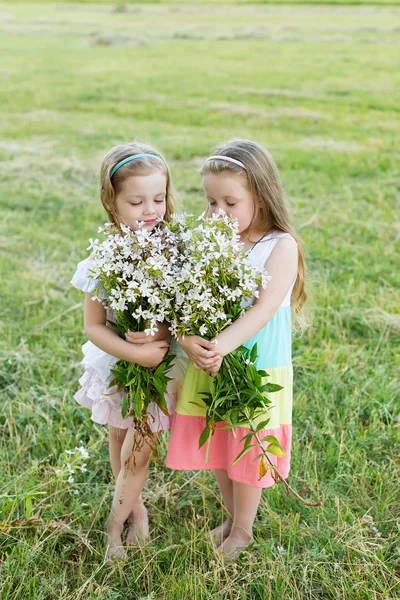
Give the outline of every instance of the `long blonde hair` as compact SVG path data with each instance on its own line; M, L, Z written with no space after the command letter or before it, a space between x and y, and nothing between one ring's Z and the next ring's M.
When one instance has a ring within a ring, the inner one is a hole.
M105 156L102 163L100 173L100 195L101 201L110 221L118 226L120 225L116 211L115 199L121 188L122 183L129 177L137 175L148 175L155 169L160 170L166 177L166 207L165 220L169 220L172 214L176 211L173 187L169 168L164 158L158 149L149 144L134 141L115 146ZM122 166L110 177L112 169L120 162L127 158L137 154L150 154L156 156L153 158L150 156L142 157L128 162Z
M230 161L208 159L200 170L202 176L211 173L219 173L227 171L237 175L245 175L247 182L248 188L252 195L255 206L260 205L256 224L253 219L250 228L255 225L267 233L275 231L288 233L296 240L298 247L298 272L291 296L291 305L298 322L303 322L303 307L307 297L305 289L305 274L306 270L303 250L301 240L294 230L292 225L289 207L280 178L278 170L270 153L261 145L248 140L234 139L215 147L211 155L226 156L243 164L244 168Z

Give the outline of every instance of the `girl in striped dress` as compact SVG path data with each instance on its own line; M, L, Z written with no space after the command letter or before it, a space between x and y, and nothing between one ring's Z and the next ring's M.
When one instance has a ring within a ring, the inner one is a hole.
M167 460L167 467L184 470L213 469L229 516L225 522L209 534L222 555L237 555L253 541L253 525L263 489L275 484L270 472L259 481L257 460L253 461L260 451L255 447L232 466L243 445L242 438L249 430L245 428L237 428L235 437L231 430L223 429L224 423L218 423L210 442L207 465L205 459L206 445L198 450L198 441L205 424L205 410L197 405L202 402L200 392L209 391L210 376L215 376L222 362L222 358L243 344L250 348L256 343L258 351L257 368L267 370L270 376L268 382L281 385L283 389L270 395L272 406L266 415L260 415L260 421L269 417L268 429L261 431L260 438L273 434L287 452L284 458L268 455L284 478L289 474L292 430L292 397L291 320L292 312L299 315L306 298L304 287L304 259L300 242L292 227L288 207L275 163L267 150L254 142L243 140L233 140L216 148L212 156L207 159L200 172L211 214L220 209L238 220L240 239L245 244L246 260L267 271L271 278L267 289L259 289L259 297L247 302L253 306L211 342L197 336L188 336L178 341L191 360L185 378L172 425Z

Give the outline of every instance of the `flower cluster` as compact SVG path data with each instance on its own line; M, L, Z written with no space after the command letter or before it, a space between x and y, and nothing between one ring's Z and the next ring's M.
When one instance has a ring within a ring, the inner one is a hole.
M77 474L87 472L87 462L83 462L89 458L89 452L84 447L81 441L81 445L73 450L65 450L65 455L61 462L62 464L53 470L59 479L69 484L73 484L76 483L76 478ZM78 490L74 488L74 493L78 495Z
M175 265L175 275L171 292L172 298L170 320L172 334L177 337L188 335L199 335L210 340L217 335L244 312L243 303L254 295L258 296L258 287L262 284L265 288L270 277L246 261L244 247L238 234L238 223L221 211L209 217L203 215L197 219L184 215L174 217L169 227L176 237L180 249L179 260Z
M152 336L158 331L157 324L162 322L168 317L171 300L169 291L174 277L174 268L177 262L178 252L174 234L166 228L158 229L152 232L142 229L134 231L121 223L121 230L110 224L105 224L104 228L99 228L98 232L106 234L106 239L101 243L97 240L91 240L88 250L92 250L90 271L93 277L100 280L105 292L98 290L93 299L99 300L106 308L112 310L132 331L143 331Z

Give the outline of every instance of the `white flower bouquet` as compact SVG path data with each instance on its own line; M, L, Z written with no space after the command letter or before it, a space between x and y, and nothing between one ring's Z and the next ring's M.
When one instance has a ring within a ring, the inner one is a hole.
M179 260L180 265L173 283L173 301L170 305L171 332L178 338L187 335L199 335L208 340L214 338L244 313L243 301L257 295L259 286L266 287L270 278L246 260L244 246L240 241L237 222L221 212L210 217L181 216L173 218L171 224L166 224L174 234L180 249ZM261 446L259 469L260 478L267 470L264 443L268 442L268 452L284 457L285 452L275 437L269 436L261 441L257 434L266 427L269 419L256 424L258 415L267 411L272 402L264 394L281 390L281 386L263 382L268 375L265 371L256 368L257 349L256 344L251 350L243 346L226 356L216 377L210 381L210 391L201 395L206 408L206 426L201 435L199 442L199 448L209 440L218 421L227 422L227 428L232 429L234 436L236 427L249 427L249 434L243 438L244 446L235 462L253 447Z
M89 248L92 252L90 259L92 276L100 281L106 295L95 290L93 299L101 302L107 310L112 310L116 317L116 322L108 322L122 338L128 329L134 332L143 331L152 337L158 330L157 324L162 323L169 314L171 300L169 291L178 253L173 234L166 228L158 227L151 232L140 228L134 231L122 224L120 229L108 223L97 231L105 234L106 239L101 242L91 239ZM122 418L132 416L136 430L144 437L150 438L148 406L151 401L155 402L162 411L168 415L165 399L166 387L169 380L165 373L169 370L173 357L169 353L157 367L148 368L120 359L111 371L114 377L110 384L126 391L122 406Z

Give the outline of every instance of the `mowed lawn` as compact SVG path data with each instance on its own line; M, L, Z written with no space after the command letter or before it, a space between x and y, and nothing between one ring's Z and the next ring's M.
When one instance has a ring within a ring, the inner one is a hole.
M400 6L282 5L212 3L106 4L27 4L15 2L0 5L0 112L1 292L0 585L2 600L87 599L184 599L375 600L399 598L400 519L399 486L399 314ZM105 220L98 197L97 178L102 157L112 145L137 137L160 146L170 162L182 209L200 213L205 206L197 169L214 144L235 136L253 139L266 145L275 157L292 206L295 225L305 244L309 268L311 329L294 339L295 390L293 459L289 483L310 500L323 500L322 508L308 508L284 494L282 487L265 490L255 528L256 544L233 565L218 562L205 540L205 532L225 517L211 473L174 473L163 466L167 440L163 440L144 494L150 512L152 542L142 549L132 549L125 565L104 564L102 528L113 495L105 428L92 424L89 414L72 400L81 371L82 295L68 284L77 263L86 256L87 241ZM81 445L90 453L88 459L64 453ZM75 471L73 483L69 483L68 460Z

